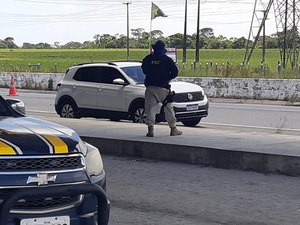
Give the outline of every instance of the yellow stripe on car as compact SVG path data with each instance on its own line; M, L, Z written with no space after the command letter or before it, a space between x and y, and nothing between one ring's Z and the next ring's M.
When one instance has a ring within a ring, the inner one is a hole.
M63 140L57 136L49 135L43 135L52 145L54 148L54 154L59 154L68 153L68 147L64 141L63 143Z
M14 148L13 148L9 145L6 143L2 141L0 141L0 155L16 155L16 152L15 152Z

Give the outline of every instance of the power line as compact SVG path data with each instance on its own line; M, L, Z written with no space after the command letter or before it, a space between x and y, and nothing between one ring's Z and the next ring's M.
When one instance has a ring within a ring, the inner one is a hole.
M21 9L15 8L12 10L6 7L6 3L0 7L0 25L3 25L5 29L12 27L22 27L33 26L43 24L72 23L97 23L98 27L105 26L108 22L117 23L123 22L126 16L126 12L123 7L120 0L10 0L24 7ZM200 20L202 26L208 26L211 24L216 26L233 25L238 25L250 23L250 15L248 20L241 14L251 14L251 10L247 10L248 5L253 5L253 0L200 0L201 4L201 16ZM178 32L183 33L184 11L184 0L153 0L169 16L163 19L159 18L153 22L159 26L170 23L177 24L182 23L182 26L177 26ZM142 27L147 27L148 23L143 21L148 21L150 16L151 0L131 0L133 3L130 8L131 21L132 21ZM190 23L196 23L197 15L197 4L198 0L187 0L188 8L188 26L191 27ZM240 15L244 18L238 21L229 17L234 15ZM25 6L31 6L31 9L24 11ZM62 11L64 6L69 10ZM43 9L48 8L46 13ZM213 9L210 5L214 5Z

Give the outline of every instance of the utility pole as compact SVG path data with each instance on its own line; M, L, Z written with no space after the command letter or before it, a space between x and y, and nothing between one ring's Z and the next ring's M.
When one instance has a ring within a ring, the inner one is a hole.
M199 36L200 28L200 0L198 0L198 5L197 20L197 26L196 41L196 47L195 62L199 62L199 56L200 40Z
M183 50L183 63L186 63L186 59L187 43L187 0L185 0L185 13L184 28L184 35Z
M292 68L295 69L296 67L297 60L296 57L296 32L299 32L297 31L296 22L296 0L293 0L293 18L292 33L293 37L292 35L292 50L293 48L292 57Z
M282 65L283 63L283 68L285 68L287 63L287 35L288 19L288 0L285 0L285 4L284 21L284 30L283 51L283 58Z
M266 42L265 40L266 34L265 30L266 32L266 20L267 18L266 14L266 10L264 10L263 13L264 16L262 17L265 18L266 18L265 20L263 19L262 24L263 22L263 39L262 54L262 63L265 63L266 61Z
M127 60L129 60L129 4L131 4L131 2L123 2L123 4L125 4L127 8Z

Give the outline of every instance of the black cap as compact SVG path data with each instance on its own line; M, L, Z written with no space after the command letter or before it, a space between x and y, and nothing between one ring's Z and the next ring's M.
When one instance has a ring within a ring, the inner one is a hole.
M159 40L154 44L152 44L152 47L155 53L166 53L167 51L165 47L165 45L163 41Z

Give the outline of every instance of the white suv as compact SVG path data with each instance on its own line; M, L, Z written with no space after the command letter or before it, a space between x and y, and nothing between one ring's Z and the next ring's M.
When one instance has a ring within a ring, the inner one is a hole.
M56 111L61 117L70 118L91 117L100 118L108 118L114 121L124 119L145 123L144 98L145 89L144 82L144 76L141 66L141 62L133 62L127 61L125 62L91 63L79 64L68 69L63 79L58 83L55 104ZM208 100L203 90L199 85L183 82L171 82L171 90L175 92L173 105L177 120L188 126L195 126L200 122L201 118L208 116ZM157 122L165 121L164 116L163 107L159 107L157 117Z

